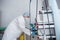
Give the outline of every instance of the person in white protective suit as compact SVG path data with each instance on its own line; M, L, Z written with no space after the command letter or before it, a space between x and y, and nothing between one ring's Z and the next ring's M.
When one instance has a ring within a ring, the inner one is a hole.
M21 35L22 31L23 32L28 35L30 35L30 30L26 28L25 27L25 21L23 16L22 15L18 17L11 22L6 29L3 36L2 40L18 40L16 39L20 36L18 35Z

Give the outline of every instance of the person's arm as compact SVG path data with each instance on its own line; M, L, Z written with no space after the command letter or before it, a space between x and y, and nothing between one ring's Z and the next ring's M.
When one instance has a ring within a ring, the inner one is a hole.
M30 30L26 28L25 23L24 17L22 16L20 16L17 20L19 21L17 22L19 26L19 27L22 31L23 32L28 35L30 36Z

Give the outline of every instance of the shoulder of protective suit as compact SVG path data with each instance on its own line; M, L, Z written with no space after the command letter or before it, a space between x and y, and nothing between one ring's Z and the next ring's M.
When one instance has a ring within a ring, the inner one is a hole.
M24 17L21 15L16 18L18 21L24 21Z
M16 17L16 19L23 18L24 18L23 15L19 15L21 16Z
M13 23L25 23L24 17L21 15L12 20L10 24Z
M21 15L16 18L17 23L22 24L20 25L25 24L25 21L23 16Z

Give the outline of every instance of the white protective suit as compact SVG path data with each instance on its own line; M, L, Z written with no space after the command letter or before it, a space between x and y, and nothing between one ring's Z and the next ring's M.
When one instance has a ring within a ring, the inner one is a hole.
M17 39L22 32L23 32L28 35L30 35L30 30L26 28L25 27L25 21L23 16L20 16L18 17L11 22L8 26L4 33L2 40L17 40Z

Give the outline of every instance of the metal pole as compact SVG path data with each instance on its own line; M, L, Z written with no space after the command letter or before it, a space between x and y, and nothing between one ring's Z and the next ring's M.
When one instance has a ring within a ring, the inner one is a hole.
M37 33L38 31L37 21L37 17L38 7L38 0L36 0L36 23ZM37 40L38 40L38 32L37 34Z
M29 11L30 23L31 21L31 8L30 10L31 4L31 0L29 2ZM31 40L31 31L30 32L30 40ZM29 28L31 29L31 27Z

